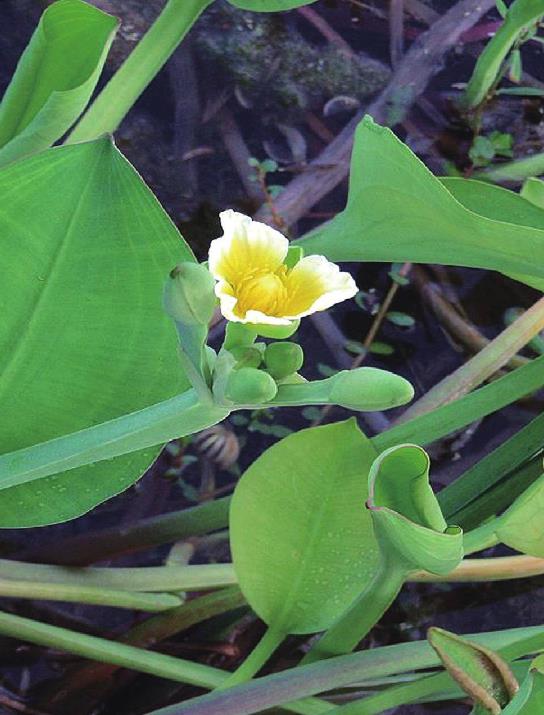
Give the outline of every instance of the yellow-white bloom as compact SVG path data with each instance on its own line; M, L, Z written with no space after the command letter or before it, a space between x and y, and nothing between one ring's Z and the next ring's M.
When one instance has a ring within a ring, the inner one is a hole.
M219 214L224 234L211 243L209 253L209 268L216 281L215 292L220 301L221 312L230 321L243 323L288 325L294 320L328 308L332 305L354 296L358 290L352 277L322 256L314 255L303 258L290 270L285 264L288 250L288 241L281 233L238 212L229 210Z

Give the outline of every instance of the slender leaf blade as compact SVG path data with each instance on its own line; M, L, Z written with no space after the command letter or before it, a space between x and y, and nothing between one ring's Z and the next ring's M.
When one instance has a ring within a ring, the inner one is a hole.
M20 60L16 71L0 105L0 165L42 150L50 146L66 132L84 109L97 83L118 24L117 19L80 0L59 0L45 11L29 43Z

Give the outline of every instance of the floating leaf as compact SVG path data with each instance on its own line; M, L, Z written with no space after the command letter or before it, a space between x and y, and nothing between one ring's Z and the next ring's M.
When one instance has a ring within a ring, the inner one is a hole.
M230 517L231 544L235 569L242 589L251 606L267 624L284 633L308 633L326 629L349 605L374 574L377 566L377 552L369 515L363 504L367 496L366 477L376 453L370 442L358 429L354 420L303 430L288 437L270 448L255 461L242 477L234 493Z

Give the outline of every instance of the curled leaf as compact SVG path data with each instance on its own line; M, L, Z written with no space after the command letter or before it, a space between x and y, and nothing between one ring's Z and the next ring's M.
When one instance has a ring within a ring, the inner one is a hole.
M422 569L438 574L446 574L455 568L463 558L462 531L459 527L448 527L446 523L435 495L429 483L429 457L421 447L408 444L393 447L385 451L374 461L369 474L369 498L367 504L371 514L377 538L384 556L401 563L408 569Z

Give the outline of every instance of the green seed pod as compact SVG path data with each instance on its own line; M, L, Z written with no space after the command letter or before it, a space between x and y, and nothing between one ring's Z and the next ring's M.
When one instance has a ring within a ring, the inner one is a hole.
M239 405L248 405L259 404L268 402L274 398L277 392L277 385L269 374L261 370L250 367L243 367L237 370L233 370L229 375L225 392L225 396L230 400Z
M291 342L278 342L269 344L266 348L264 355L264 360L268 373L276 380L281 380L290 375L296 372L302 367L304 359L303 349L297 343Z
M408 402L413 398L414 392L413 388L409 382L403 378L390 372L374 368L366 367L338 373L334 378L330 396L330 402L355 410L380 410L399 406Z
M208 325L212 317L216 303L216 298L214 290L215 282L213 277L205 266L197 263L185 262L176 266L171 272L165 288L164 299L164 306L167 313L176 321L185 325Z

